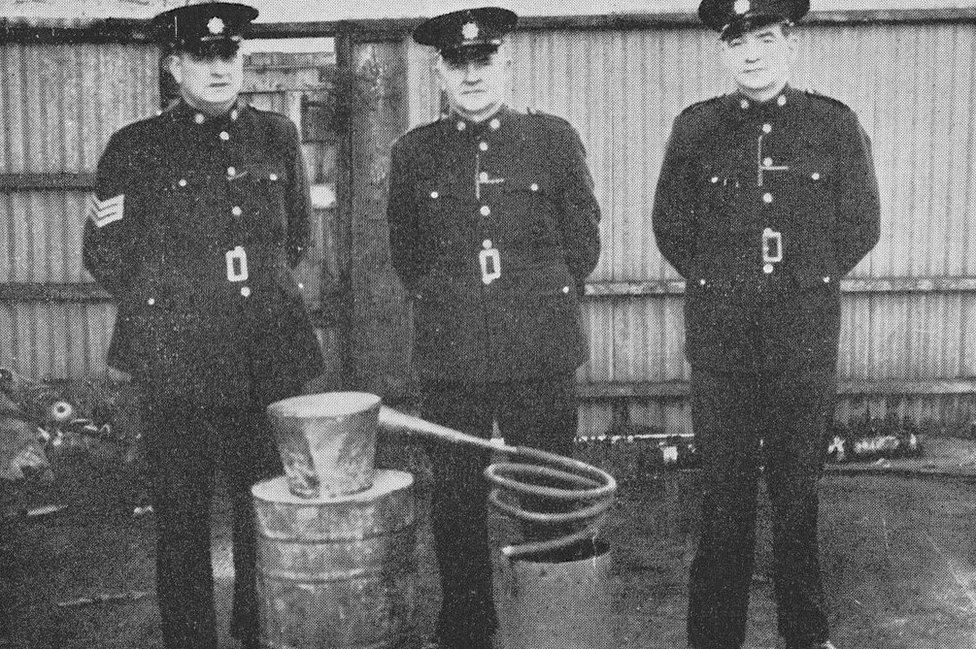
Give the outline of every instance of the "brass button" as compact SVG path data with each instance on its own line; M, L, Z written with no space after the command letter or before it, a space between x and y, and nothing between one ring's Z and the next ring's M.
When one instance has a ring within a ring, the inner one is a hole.
M230 135L226 131L222 131L219 135L220 139L223 141L227 141L230 139Z
M489 239L485 239L483 242L483 246L486 250L487 249L492 247L492 241Z
M498 130L500 127L500 121L498 118L494 118L490 121L489 125L492 130Z
M479 149L484 152L488 150L488 143L483 141L479 143Z
M817 180L819 180L821 176L819 172L814 172L811 174L811 178L816 181Z
M774 268L772 264L768 263L763 266L763 271L765 274L769 274L773 273Z
M155 304L155 299L152 297L151 297L146 300L147 305L152 306Z
M439 193L436 191L431 191L430 193L430 197L433 199L437 199L439 197Z
M744 110L749 108L749 104L748 100L744 99L740 99L740 107Z
M251 294L251 289L247 286L243 286L240 290L241 297L242 296L246 298L250 296Z
M830 277L828 276L824 276L823 278L823 282L826 283L830 283Z
M237 217L241 216L243 212L241 207L239 206L234 206L231 211L233 216Z
M488 179L488 173L486 172L480 172L479 176L479 180L483 182L487 181Z
M562 288L562 292L566 294L568 294L570 291L570 287L567 285Z
M767 192L763 196L763 201L768 204L772 203L773 202L773 198L772 194Z
M279 176L275 173L271 173L269 176L269 180L273 181L273 182L278 180Z
M198 124L202 124L205 120L205 119L204 115L200 113L196 113L194 116L194 122Z
M530 187L531 191L536 192L539 190L539 185L536 183L532 183Z
M185 179L181 179L178 181L178 185L181 187L186 187L187 185L187 180Z
M763 165L769 167L770 165L771 167L773 162L771 157L765 157L763 161Z
M466 129L466 125L463 121L459 121L461 122L458 122L456 127L458 131L463 131Z
M777 99L777 103L780 107L785 106L787 100L785 95L780 95Z
M236 174L236 168L232 166L227 168L227 175L233 178Z
M772 128L771 124L767 123L762 125L762 131L767 134L771 133Z
M483 205L480 209L480 214L483 216L489 216L491 213L490 207L486 205Z

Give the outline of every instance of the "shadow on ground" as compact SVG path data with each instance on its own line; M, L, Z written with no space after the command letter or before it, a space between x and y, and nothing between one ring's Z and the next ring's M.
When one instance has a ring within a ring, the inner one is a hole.
M976 635L976 532L973 528L976 486L964 477L827 473L822 486L821 540L823 568L836 644L843 649L972 649ZM150 649L161 646L154 589L153 547L155 542L152 516L133 517L128 507L98 505L78 496L63 513L21 521L14 549L19 607L14 620L14 646L36 649L127 648ZM632 481L623 486L611 522L604 532L614 551L612 627L616 646L625 649L670 649L683 647L687 571L694 549L697 520L696 473L688 470ZM777 647L769 552L768 501L763 496L748 648L773 649ZM214 507L214 554L219 613L224 633L229 612L231 572L228 509L220 498ZM422 577L420 626L425 633L431 633L439 599L427 519L419 532L418 550ZM143 599L61 608L57 603L102 593L148 592ZM419 497L425 504L429 496L426 477L421 469ZM495 520L494 538L500 545L505 525ZM229 649L237 645L224 634L221 647Z

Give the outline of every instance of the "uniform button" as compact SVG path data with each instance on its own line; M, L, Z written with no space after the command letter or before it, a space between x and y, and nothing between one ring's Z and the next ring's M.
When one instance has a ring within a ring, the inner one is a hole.
M828 276L824 276L823 278L823 282L826 283L830 283L830 277Z
M230 135L226 131L222 131L219 135L220 139L223 141L227 141L230 139Z
M785 95L780 95L777 99L777 103L780 107L785 106L787 100Z
M484 152L488 150L488 143L483 141L479 143L479 149Z
M705 286L706 282L706 280L705 279L701 279L700 278L699 283L701 286Z
M458 122L456 127L458 131L463 131L467 128L465 122L461 121L459 122Z
M773 273L774 268L772 264L768 263L763 266L763 271L765 274L769 274Z
M242 208L239 206L234 206L231 211L233 216L238 217L242 215Z
M772 162L773 162L771 157L765 157L763 161L763 165L768 167L772 166Z
M740 101L740 105L743 110L748 109L749 107L749 102L745 99L741 99Z
M771 124L767 123L764 123L762 127L762 131L767 134L771 133L772 128Z
M155 304L155 299L152 297L151 297L146 300L147 305L152 306Z
M811 178L816 181L817 180L821 179L819 178L821 177L819 172L814 172L811 174Z
M500 121L498 118L494 118L490 121L489 125L492 130L498 130L500 127Z
M491 213L490 207L486 205L485 205L480 208L480 212L482 216L489 216Z
M492 241L489 239L485 239L483 242L483 246L486 250L487 249L492 247Z
M718 182L718 180L719 180L717 176L713 176L710 178L710 182L714 184Z
M196 124L201 124L204 122L205 118L203 114L201 113L196 113L194 116L194 120Z
M568 294L570 290L569 286L567 285L562 288L562 292L565 294Z
M181 187L186 187L187 185L187 180L185 179L181 179L178 181L178 185Z
M479 175L479 180L483 182L487 181L488 179L488 173L486 172L480 172Z
M231 111L230 116L232 121L237 121L237 120L239 116L239 112L236 108Z
M539 183L532 183L528 188L535 192L539 191Z
M439 197L439 193L436 191L431 191L430 193L430 197L433 199L437 199Z
M273 182L278 180L278 175L274 173L271 173L269 176L269 180L270 180Z
M772 203L773 199L773 197L771 193L765 193L763 196L763 201L768 204Z
M304 287L304 283L300 282L297 285L300 290L304 290L305 286Z
M236 168L232 166L227 168L227 175L233 178L236 174Z
M251 289L247 286L243 286L240 290L240 294L244 297L246 298L250 296L251 294Z

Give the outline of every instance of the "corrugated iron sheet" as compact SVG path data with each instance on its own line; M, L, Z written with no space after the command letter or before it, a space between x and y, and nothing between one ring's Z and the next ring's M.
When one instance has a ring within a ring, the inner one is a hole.
M855 276L883 278L970 275L976 270L970 251L976 250L974 140L976 113L973 109L976 26L962 23L933 25L822 25L798 28L799 58L793 84L841 99L856 111L873 143L882 199L882 239L874 251L855 271ZM720 65L715 35L695 28L640 31L534 31L517 33L511 41L514 75L508 93L513 107L532 107L566 117L582 134L603 212L603 254L591 281L638 281L678 277L657 251L649 216L662 156L674 117L687 105L730 90ZM839 372L842 379L947 379L976 375L976 342L971 335L974 297L957 293L859 294L845 296ZM591 344L590 362L577 375L584 382L651 382L687 379L680 298L665 296L591 298L583 308ZM435 119L441 106L430 53L411 44L408 50L411 125ZM919 397L906 407L913 417L923 417L923 403L948 416L959 409L960 397ZM584 406L583 426L603 427L605 403ZM633 413L661 426L663 402L639 407L635 399ZM677 429L688 427L679 413Z

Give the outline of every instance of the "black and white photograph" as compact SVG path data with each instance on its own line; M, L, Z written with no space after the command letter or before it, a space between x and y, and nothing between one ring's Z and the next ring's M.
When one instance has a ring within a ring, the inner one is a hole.
M558 2L209 0L0 0L0 649L973 649L976 645L976 26L976 3L930 0L573 0Z

